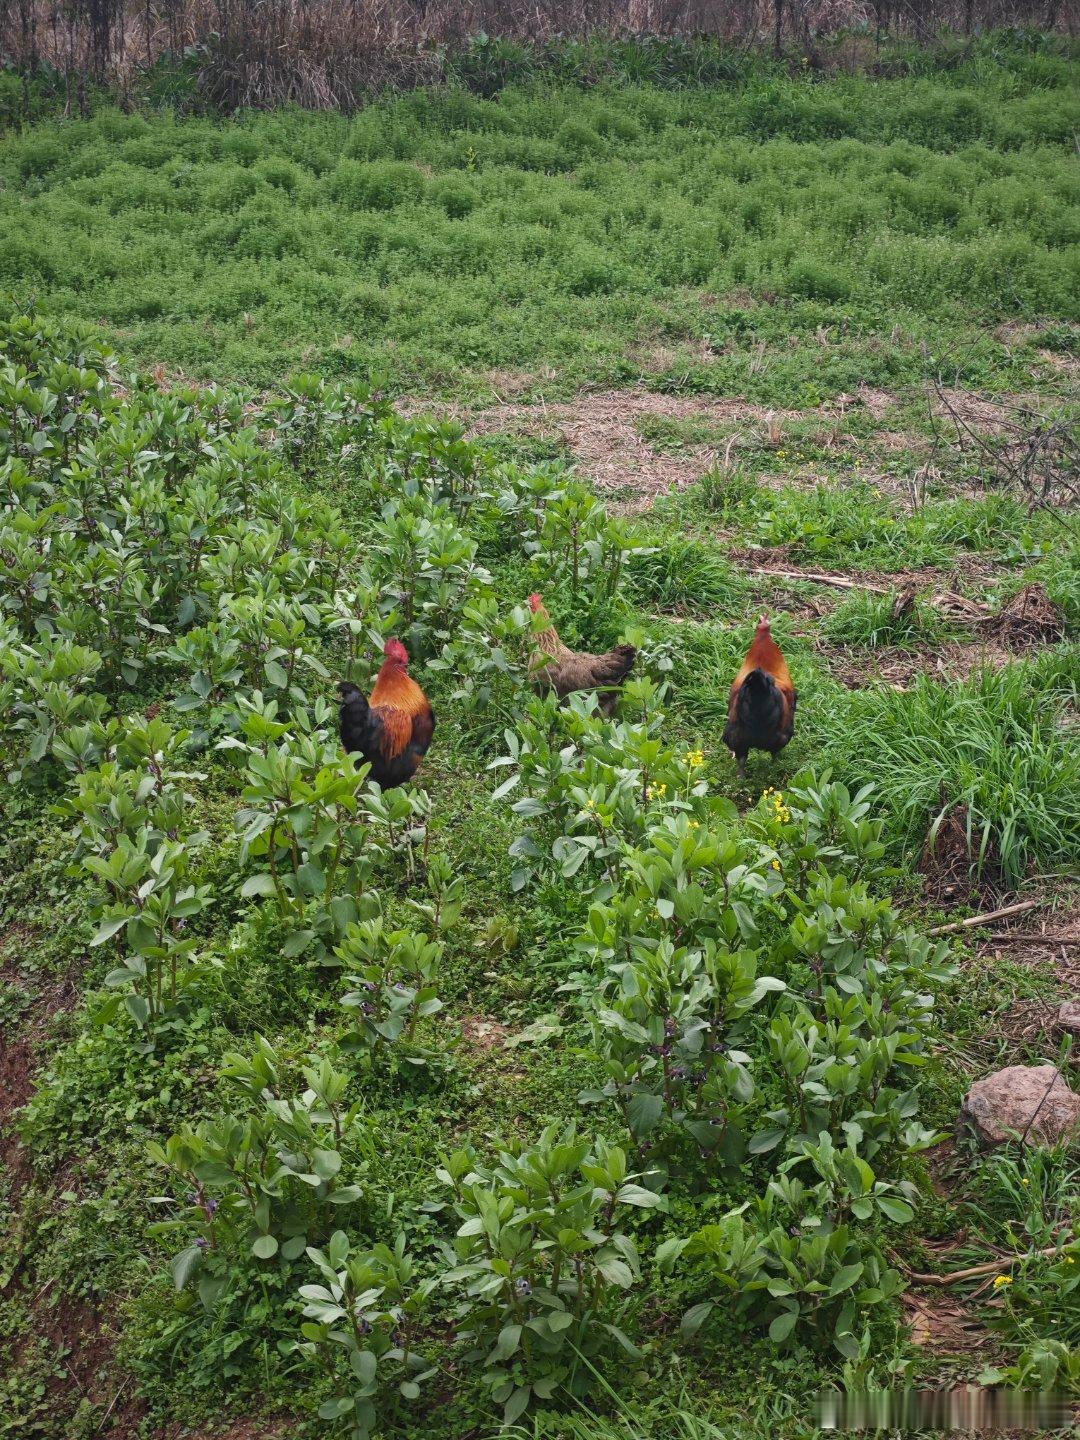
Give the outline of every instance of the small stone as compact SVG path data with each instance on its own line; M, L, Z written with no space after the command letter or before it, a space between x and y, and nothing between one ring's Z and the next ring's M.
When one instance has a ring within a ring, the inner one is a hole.
M1080 1132L1080 1095L1073 1091L1054 1065L1046 1063L1036 1066L1010 1066L983 1078L972 1085L961 1107L958 1128L973 1133L982 1145L991 1145L1018 1140L1030 1144L1051 1145Z
M1057 1018L1057 1029L1064 1033L1080 1036L1080 1000L1068 1000L1061 1003Z

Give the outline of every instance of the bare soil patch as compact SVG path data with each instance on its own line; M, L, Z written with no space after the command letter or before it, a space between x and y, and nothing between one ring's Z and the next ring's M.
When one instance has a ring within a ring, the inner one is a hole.
M1046 907L995 924L992 935L979 943L979 954L984 957L998 959L1004 958L1034 968L1047 966L1052 968L1067 995L1080 995L1080 899L1072 897L1055 905L1052 901Z
M1041 348L1037 352L1042 361L1053 369L1061 372L1072 381L1080 376L1080 360L1075 356L1062 352Z
M1023 397L1016 396L989 398L961 388L942 388L940 400L932 399L931 404L933 411L940 419L949 420L955 415L962 423L973 430L992 435L1001 433L1008 427L1014 407Z
M153 1440L285 1440L295 1432L296 1421L286 1417L274 1420L240 1419L209 1428L193 1430L186 1426L173 1422L153 1431Z
M862 385L854 394L835 397L816 411L777 410L738 398L672 395L639 388L586 393L564 402L503 403L486 409L454 404L433 406L427 401L406 398L398 403L403 414L416 416L427 413L460 421L470 438L500 433L529 436L562 444L573 454L583 476L625 513L645 510L659 496L695 483L717 461L720 447L710 444L688 444L674 451L651 446L639 432L640 422L652 418L702 422L716 426L754 425L781 444L780 422L817 416L833 421L853 406L864 406L878 419L897 404L894 395ZM538 377L495 372L489 377L495 392L509 397L534 387ZM777 484L798 482L799 475L777 475ZM891 488L888 475L881 475L882 488Z
M870 651L836 650L824 645L819 647L832 674L848 689L862 689L874 685L883 685L898 690L908 689L920 675L928 675L944 682L968 678L977 671L988 667L1000 669L1017 658L1016 652L996 640L951 641L930 651L910 651L884 647Z
M853 397L844 395L823 408L833 409L845 402L849 405L853 400L868 410L874 420L880 420L897 405L898 401L896 396L881 389L862 384L857 387Z
M462 1043L482 1052L506 1048L507 1041L513 1032L507 1026L491 1017L478 1014L470 1014L463 1017L461 1023Z
M630 389L584 394L569 402L501 405L492 409L468 412L443 411L462 421L470 437L499 433L530 435L564 444L573 454L582 474L600 491L623 500L624 510L646 509L657 496L692 485L716 461L716 448L709 445L687 446L677 451L659 451L650 446L638 432L638 422L648 416L684 421L694 419L717 423L762 422L781 413L740 400L666 395L640 389ZM781 412L789 418L798 412Z
M987 1348L990 1339L981 1322L962 1301L938 1290L923 1291L909 1290L901 1298L912 1343L928 1354L941 1358L970 1356Z
M849 689L865 688L868 684L885 684L897 689L905 689L921 674L944 680L966 679L982 668L1001 668L1026 650L1062 640L1065 633L1064 617L1040 583L1024 587L995 613L985 604L949 590L934 593L928 598L935 609L951 623L975 632L972 638L959 638L928 648L910 650L884 647L870 651L833 648L822 642L818 647L833 674ZM911 579L897 589L894 613L898 615L911 608L922 587ZM882 591L880 584L868 584L869 590Z
M964 553L954 558L950 566L888 572L872 570L839 573L805 566L791 559L792 545L779 545L765 548L730 545L725 552L725 558L745 569L752 576L769 578L778 584L793 583L834 588L839 592L867 591L871 593L888 594L909 590L913 597L929 590L944 595L953 594L953 587L981 585L1012 569L1009 564L996 557L984 554ZM968 617L989 616L989 609L971 603L967 612ZM722 541L723 535L718 532L714 538Z

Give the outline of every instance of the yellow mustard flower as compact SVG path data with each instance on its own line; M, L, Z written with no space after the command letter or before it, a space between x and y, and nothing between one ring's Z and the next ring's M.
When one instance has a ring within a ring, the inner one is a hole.
M1012 1279L1010 1276L1002 1274L997 1276L993 1282L993 1289L999 1289L1012 1284Z

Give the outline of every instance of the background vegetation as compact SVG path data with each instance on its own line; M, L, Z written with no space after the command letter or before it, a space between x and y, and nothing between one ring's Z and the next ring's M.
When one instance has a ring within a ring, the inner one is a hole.
M807 64L887 74L937 61L952 64L977 33L1012 26L1030 46L1042 31L1075 33L1075 15L1061 0L910 0L904 5L831 0L592 0L580 5L527 4L522 0L443 0L440 4L400 5L381 0L213 0L77 0L59 10L32 0L0 0L0 53L22 73L22 113L28 115L41 88L62 93L68 109L86 107L88 86L105 83L119 94L126 108L145 86L174 103L226 111L245 106L301 105L307 108L353 110L379 90L456 80L489 95L508 82L545 74L590 84L605 76L668 85L728 82L746 71L748 52L769 47L777 59L794 49Z
M266 383L296 363L339 374L388 373L396 382L436 391L480 370L555 371L565 382L634 380L798 407L864 384L887 386L919 380L927 361L956 350L963 377L982 384L1000 357L975 321L1012 316L1075 318L1080 197L1070 146L1080 115L1067 57L1018 47L1001 59L985 51L950 74L882 81L765 74L730 88L699 87L672 93L632 84L583 93L576 86L512 86L489 100L459 89L415 92L346 117L285 112L221 122L105 112L85 123L38 124L0 147L0 282L52 314L108 323L114 336L146 361ZM823 325L841 333L824 366L813 339ZM677 350L670 363L654 357L660 346Z

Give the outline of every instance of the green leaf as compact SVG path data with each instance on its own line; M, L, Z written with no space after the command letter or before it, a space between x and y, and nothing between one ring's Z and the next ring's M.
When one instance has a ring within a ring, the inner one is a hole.
M333 1179L340 1171L342 1163L342 1157L337 1151L316 1149L313 1155L313 1169L320 1179L325 1180Z
M627 1183L621 1186L616 1193L616 1198L618 1202L641 1208L653 1208L664 1204L661 1196L636 1184Z
M352 1397L338 1397L321 1403L318 1412L319 1419L336 1419L349 1413L353 1408L354 1402Z
M769 1337L777 1344L781 1343L788 1338L794 1329L799 1316L799 1310L797 1308L783 1311L774 1318L769 1328Z
M249 877L242 886L240 892L241 898L250 898L256 896L270 896L275 894L275 888L273 877L268 873L261 873Z
M648 1134L660 1120L664 1109L664 1102L662 1096L639 1090L631 1096L627 1106L627 1120L635 1137L639 1138Z
M258 1259L268 1259L274 1256L278 1250L278 1241L273 1235L265 1234L258 1237L252 1245L252 1252Z
M763 1154L775 1148L785 1136L786 1130L779 1128L771 1128L756 1133L749 1141L747 1147L750 1154Z
M170 1263L170 1272L177 1292L183 1291L198 1269L202 1258L202 1250L198 1245L191 1244L176 1254Z
M877 1203L882 1212L891 1220L898 1224L910 1222L914 1217L914 1208L907 1202L894 1197L883 1196L878 1198Z
M690 1307L684 1314L680 1323L680 1333L684 1339L689 1339L699 1330L714 1308L714 1302L706 1301Z
M365 1386L372 1384L376 1378L378 1362L375 1354L369 1350L352 1351L350 1358L351 1367L359 1380Z
M884 1292L878 1288L872 1287L858 1292L857 1291L854 1297L856 1304L862 1306L880 1303L884 1298Z
M305 928L294 932L287 937L282 945L282 956L288 958L292 958L301 953L307 948L315 937L315 931L309 928Z
M311 896L322 894L326 887L325 874L322 867L311 861L309 861L300 866L296 873L298 882L304 894Z
M603 1327L619 1344L629 1355L636 1359L641 1358L641 1352L620 1328L610 1323L604 1322Z
M659 1270L665 1274L670 1273L675 1263L686 1249L690 1242L686 1238L672 1237L662 1242L657 1248L655 1257Z
M829 1296L836 1296L849 1289L861 1278L865 1267L861 1261L843 1267L835 1273L829 1291Z
M149 1018L150 1012L149 1002L143 996L132 994L124 996L124 1002L136 1023L141 1027L145 1026Z
M632 1270L627 1262L611 1254L600 1254L595 1261L597 1269L609 1283L613 1284L625 1289L631 1286L634 1278Z
M500 1333L495 1346L489 1358L489 1363L497 1363L507 1359L516 1352L520 1343L522 1328L521 1324L512 1324L504 1327Z
M120 917L116 917L103 922L89 943L91 948L103 944L127 924L129 916L125 915Z
M513 1424L524 1412L528 1408L531 1392L529 1386L519 1386L513 1390L504 1408L504 1424L508 1426Z
M223 1277L217 1277L205 1273L199 1276L198 1291L200 1301L206 1310L212 1310L217 1304L227 1288L227 1280Z

